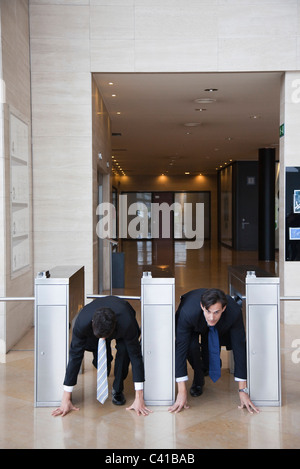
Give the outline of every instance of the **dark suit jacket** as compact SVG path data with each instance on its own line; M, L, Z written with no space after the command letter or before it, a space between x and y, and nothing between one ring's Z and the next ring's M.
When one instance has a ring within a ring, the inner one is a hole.
M73 330L71 344L69 354L69 360L63 385L72 386L76 384L78 375L85 350L97 353L98 339L93 333L92 324L92 320L94 313L98 308L105 307L111 308L115 312L117 324L113 333L108 339L123 339L127 350L132 367L133 379L134 382L144 382L144 368L139 338L140 334L140 329L135 317L135 312L131 305L126 301L120 298L111 296L96 299L84 307L80 312L75 322Z
M182 377L187 375L187 356L192 334L197 333L201 336L201 340L207 343L208 327L200 303L202 295L206 289L195 289L183 295L178 309L176 313L176 336L175 359L175 373L176 377ZM240 306L228 295L226 295L228 303L218 322L215 327L219 333L220 345L226 345L227 349L233 350L235 368L234 371L234 376L246 380L247 376L246 351L246 342L244 325Z

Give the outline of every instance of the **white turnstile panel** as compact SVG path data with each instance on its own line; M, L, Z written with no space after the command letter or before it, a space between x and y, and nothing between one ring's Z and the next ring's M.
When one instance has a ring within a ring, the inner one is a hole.
M279 400L278 371L278 339L276 319L277 315L277 308L273 305L253 305L249 307L249 319L248 323L251 334L249 334L249 353L251 357L249 361L249 370L251 399L256 402L262 402L269 401L274 402Z
M34 403L35 407L58 406L61 401L64 377L68 360L70 343L73 323L77 314L84 305L84 267L59 266L51 270L49 276L37 276L35 280L35 374Z
M250 397L254 404L258 406L281 406L281 377L280 354L280 307L279 278L273 277L257 277L254 275L247 275L245 280L246 292L246 316L247 350L248 382Z
M68 353L66 337L67 337L67 313L66 306L58 306L54 308L51 306L39 306L38 317L37 344L37 402L60 402L62 395L62 383L64 378L66 367Z
M151 274L142 277L141 292L141 313L142 335L142 348L145 370L144 397L146 405L172 405L175 397L175 365L174 360L175 356L174 352L175 342L175 278L152 278Z
M172 325L170 319L172 313L171 306L165 305L161 306L145 305L144 310L144 330L152 332L148 334L144 333L144 362L146 379L145 386L144 397L147 402L154 401L168 401L172 398L173 378L172 359L173 349L172 345L173 337ZM157 378L163 376L163 380Z

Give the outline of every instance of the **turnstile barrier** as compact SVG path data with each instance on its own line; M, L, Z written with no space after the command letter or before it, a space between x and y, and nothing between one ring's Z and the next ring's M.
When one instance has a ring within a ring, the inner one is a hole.
M144 398L146 405L173 405L175 398L175 278L153 278L151 272L144 272L141 281L141 313L142 335L142 351L145 369Z
M281 406L281 374L280 351L280 282L278 278L254 266L230 266L228 270L229 294L233 297L245 300L243 307L247 347L247 383L251 400L256 406Z
M72 329L72 324L84 304L84 267L66 266L59 266L52 269L48 274L42 273L35 278L35 372L34 403L35 407L44 407L60 405L62 394L62 386L68 361Z

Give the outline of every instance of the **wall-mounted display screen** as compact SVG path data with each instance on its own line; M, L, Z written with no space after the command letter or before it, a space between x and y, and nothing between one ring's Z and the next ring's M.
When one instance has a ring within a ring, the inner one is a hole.
M300 261L300 167L287 167L286 170L286 227L285 234L286 240L285 244L286 250L285 257L286 261Z

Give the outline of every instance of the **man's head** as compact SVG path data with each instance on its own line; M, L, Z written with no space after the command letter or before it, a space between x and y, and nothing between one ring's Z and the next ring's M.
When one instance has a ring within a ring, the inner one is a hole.
M110 336L115 329L116 321L116 317L114 312L109 308L101 308L96 310L94 314L92 324L94 335L98 338L106 338Z
M224 292L218 289L208 289L202 295L200 304L202 309L203 309L205 318L209 326L214 326L220 319L223 312L226 308L227 304L227 300L226 296Z

